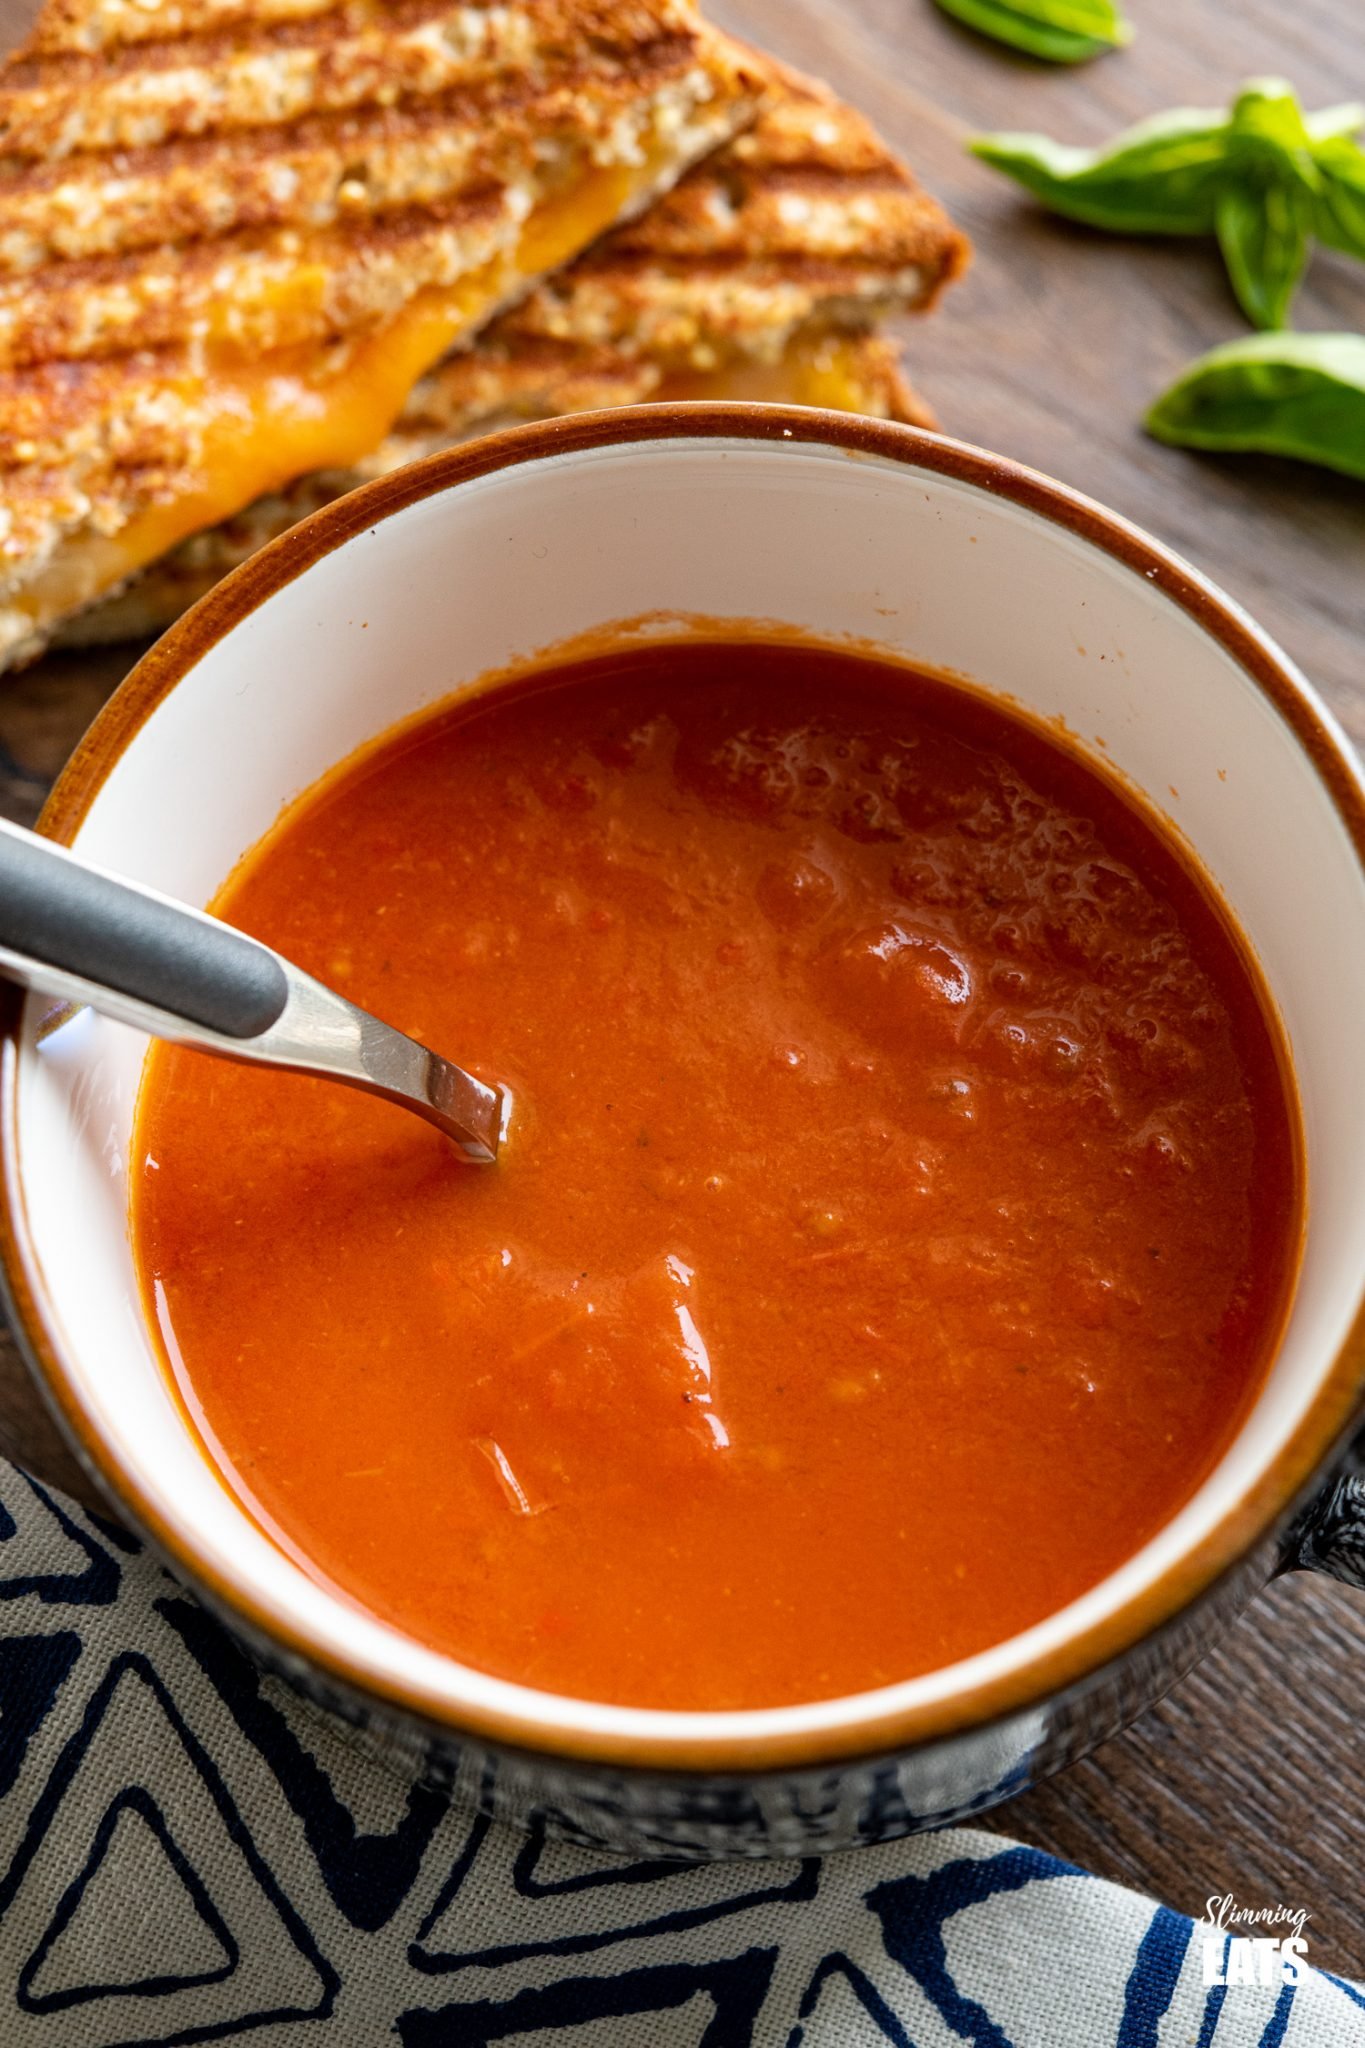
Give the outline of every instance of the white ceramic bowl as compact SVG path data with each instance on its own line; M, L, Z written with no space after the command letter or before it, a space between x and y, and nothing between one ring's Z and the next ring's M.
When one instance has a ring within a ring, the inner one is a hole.
M1250 620L1186 566L1112 514L1001 460L912 430L810 412L702 406L644 409L525 429L420 464L328 508L227 580L147 657L106 709L60 783L44 823L94 861L201 904L288 801L365 740L499 667L612 622L659 616L772 621L960 672L1065 725L1158 803L1217 882L1259 957L1292 1046L1304 1112L1310 1207L1306 1252L1289 1329L1261 1399L1197 1495L1136 1557L1061 1613L965 1663L860 1697L767 1712L675 1715L554 1698L460 1667L331 1596L269 1542L206 1467L167 1388L138 1306L127 1228L127 1164L144 1041L94 1016L39 1046L32 999L5 1047L3 1098L8 1287L40 1375L90 1467L120 1507L227 1619L297 1676L424 1725L447 1769L484 1773L504 1804L554 1803L609 1842L725 1852L850 1842L949 1817L1063 1761L1167 1684L1275 1564L1274 1535L1341 1441L1361 1398L1364 1221L1365 791L1329 714Z

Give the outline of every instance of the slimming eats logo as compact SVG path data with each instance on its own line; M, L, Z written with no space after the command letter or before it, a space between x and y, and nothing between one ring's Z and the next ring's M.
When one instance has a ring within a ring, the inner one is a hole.
M1282 1904L1255 1908L1240 1906L1232 1894L1210 1897L1206 1902L1206 1919L1218 1931L1203 1938L1203 1981L1206 1986L1297 1984L1306 1961L1307 1944L1302 1933L1311 1913Z

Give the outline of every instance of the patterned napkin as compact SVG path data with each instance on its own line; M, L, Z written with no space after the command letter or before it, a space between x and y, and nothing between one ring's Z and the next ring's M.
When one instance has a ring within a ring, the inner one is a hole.
M392 1772L357 1736L258 1671L185 1592L123 1531L0 1462L0 2042L7 2048L149 2048L214 2041L338 2048L487 2048L873 2048L1365 2048L1365 1992L1312 1968L1290 1983L1205 1982L1205 1941L1216 1976L1234 1976L1227 1937L1039 1853L984 1833L954 1830L818 1861L705 1865L613 1862L493 1824Z

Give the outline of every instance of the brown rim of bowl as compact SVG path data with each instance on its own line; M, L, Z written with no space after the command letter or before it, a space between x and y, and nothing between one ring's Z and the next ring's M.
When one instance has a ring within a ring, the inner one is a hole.
M26 1223L16 1146L20 1008L16 1002L0 1040L0 1150L5 1158L0 1263L27 1359L85 1464L124 1514L185 1577L246 1629L382 1707L395 1708L435 1727L540 1754L660 1771L727 1773L807 1767L926 1743L1024 1711L1097 1674L1213 1589L1282 1525L1344 1440L1365 1389L1365 1296L1312 1406L1271 1466L1194 1549L1114 1613L1019 1668L941 1700L903 1707L841 1727L832 1701L828 1727L741 1736L599 1733L556 1726L551 1713L452 1706L331 1653L269 1614L197 1555L193 1537L168 1521L98 1435L65 1368ZM855 415L755 404L698 402L637 407L530 424L432 455L320 509L227 576L157 641L102 709L60 776L40 819L40 830L68 844L119 756L157 705L205 653L271 595L345 540L421 499L511 465L646 440L716 438L814 443L934 472L1008 499L1082 538L1153 584L1223 646L1272 703L1303 746L1336 807L1365 876L1365 788L1331 719L1275 644L1229 599L1160 543L1079 493L1004 458L921 430Z

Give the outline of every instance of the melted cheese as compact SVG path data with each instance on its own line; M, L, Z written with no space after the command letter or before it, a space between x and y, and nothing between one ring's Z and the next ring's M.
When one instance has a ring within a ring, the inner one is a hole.
M881 413L884 393L867 377L857 339L827 334L811 338L797 337L790 341L781 357L771 362L737 361L711 372L673 372L662 381L655 395L660 401L711 400L796 404L850 412Z
M661 157L636 168L594 169L566 194L534 209L514 248L451 286L422 290L398 317L371 335L331 348L332 363L315 348L295 349L247 364L223 357L205 378L180 383L179 394L211 415L203 436L199 487L136 515L112 537L86 531L60 548L48 566L9 603L39 625L83 608L191 535L230 517L255 499L313 470L346 468L372 451L388 432L416 381L457 342L536 277L565 263L618 219L629 203L654 187L663 166Z

